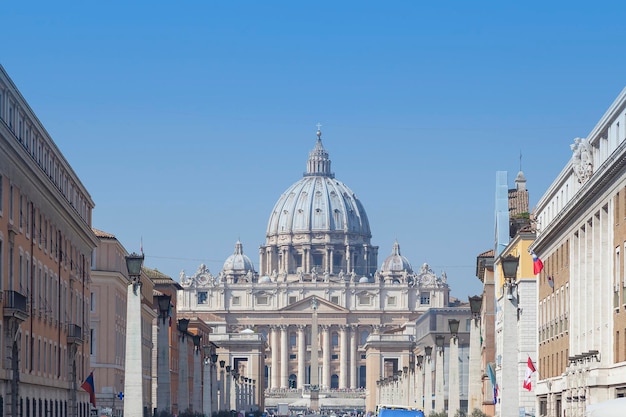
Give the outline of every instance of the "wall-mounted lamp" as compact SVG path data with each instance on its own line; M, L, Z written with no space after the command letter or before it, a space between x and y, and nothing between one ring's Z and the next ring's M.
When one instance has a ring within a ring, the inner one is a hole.
M422 355L417 355L416 358L417 362L417 366L421 367L423 362L424 356Z
M196 353L200 351L200 345L202 336L194 334L192 337L194 348L194 349Z
M221 369L222 367L222 370L225 366L225 360L220 360L219 363Z

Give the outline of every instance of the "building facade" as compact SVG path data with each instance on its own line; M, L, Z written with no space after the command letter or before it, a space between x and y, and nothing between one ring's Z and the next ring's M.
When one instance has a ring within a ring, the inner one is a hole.
M400 245L396 242L379 269L378 264L378 247L372 244L368 218L363 205L354 193L332 173L329 153L324 149L319 130L314 149L310 152L304 176L281 195L270 214L265 243L259 249L260 265L258 273L251 260L244 252L242 242L236 242L234 252L225 262L221 271L213 274L202 264L192 276L181 273L180 283L183 288L178 295L178 313L195 316L215 327L210 339L219 338L219 334L237 334L250 330L263 336L267 343L267 354L262 367L247 367L247 377L259 381L258 390L266 387L267 407L280 400L279 392L306 389L312 385L323 391L332 392L361 390L359 409L365 406L365 392L376 393L368 381L377 381L383 373L384 359L372 368L367 359L366 344L369 336L382 334L412 321L429 308L448 306L449 290L445 273L437 276L426 263L416 271L400 251ZM320 407L332 405L332 395L320 395ZM311 326L315 315L318 326ZM227 355L230 361L237 359ZM227 366L236 366L232 361Z
M89 324L91 252L98 242L91 228L91 217L94 204L88 192L4 69L0 65L0 308L4 314L0 329L0 406L0 416L87 416L89 412L89 395L79 387L89 374Z
M576 138L570 146L572 157L540 200L536 208L538 236L532 248L546 265L539 278L538 306L539 380L537 390L540 416L583 416L588 405L623 396L626 392L626 299L624 295L626 271L624 260L626 248L626 157L626 89L619 95L586 138Z

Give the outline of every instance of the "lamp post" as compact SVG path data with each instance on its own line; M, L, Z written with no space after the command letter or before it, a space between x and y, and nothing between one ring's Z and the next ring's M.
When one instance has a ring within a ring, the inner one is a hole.
M459 319L449 319L448 322L451 335L450 341L449 360L448 408L448 414L454 416L460 406L460 385L459 358L459 348L458 339Z
M140 277L144 256L133 253L130 255L126 256L126 263L129 279L129 284L127 294L127 302L125 362L124 395L127 399L123 403L124 417L143 417L143 381L141 325L141 281Z
M482 394L482 375L481 368L482 368L480 335L481 337L481 320L482 296L477 295L469 297L470 308L473 320L471 320L470 329L469 356L469 373L468 396L468 413L470 413L475 409L482 407L481 392Z
M506 297L502 296L499 301L502 309L502 349L500 353L502 357L498 380L500 401L496 403L496 414L504 416L519 414L519 399L520 395L519 378L519 367L517 354L518 344L518 329L517 312L518 300L516 294L516 281L519 262L519 257L509 254L499 259L505 281L504 285Z
M433 394L432 381L432 363L431 358L433 347L431 346L425 346L424 350L426 355L424 370L425 374L424 381L424 411L426 415L430 415L433 410L433 405L432 398Z
M169 339L169 323L171 307L171 295L164 294L156 296L159 313L159 317L157 320L158 325L157 344L157 402L156 407L158 411L162 411L171 412L171 385Z

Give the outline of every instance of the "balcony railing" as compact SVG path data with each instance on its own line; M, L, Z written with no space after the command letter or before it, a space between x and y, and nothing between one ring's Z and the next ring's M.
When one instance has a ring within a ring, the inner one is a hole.
M75 324L70 324L68 325L68 329L67 340L68 344L81 344L83 340L82 332L82 328L79 326Z
M26 296L16 291L12 290L6 290L4 293L4 317L15 317L22 321L28 319L27 300Z

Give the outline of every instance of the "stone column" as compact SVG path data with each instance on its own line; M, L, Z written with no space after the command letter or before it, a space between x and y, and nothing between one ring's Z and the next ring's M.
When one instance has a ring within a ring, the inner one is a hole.
M193 354L194 358L193 363L194 368L193 371L193 393L192 391L193 402L192 400L193 410L202 410L203 390L202 392L203 381L202 377L203 359L199 349L195 348L195 350Z
M171 412L171 384L169 340L169 319L160 317L156 319L158 323L157 344L157 402L156 407L159 412L163 410Z
M270 389L275 389L280 388L280 376L279 353L279 345L280 347L278 328L277 326L270 326L271 334L271 359L272 363L271 368L271 384Z
M415 388L416 404L420 409L424 410L424 364L417 366L415 374Z
M432 361L430 356L426 356L424 360L424 413L427 417L432 413L433 409L432 402Z
M280 384L281 388L288 388L289 368L289 359L288 350L289 344L288 329L288 325L281 325L281 350L280 354L281 358L281 367Z
M444 380L444 354L445 346L440 348L436 348L435 379L435 412L445 412L445 403Z
M188 378L189 374L188 357L188 340L189 336L186 337L182 332L179 336L179 376L178 399L178 405L179 413L189 408L189 385Z
M330 352L331 348L330 325L322 325L323 337L323 347L322 352L323 352L322 375L322 387L326 389L330 388L330 362L331 354Z
M498 381L499 389L498 397L501 398L496 406L496 411L499 406L499 414L503 416L514 415L519 415L519 399L522 381L519 377L518 366L518 342L517 333L518 331L516 294L513 295L511 300L507 298L507 288L505 288L505 294L501 299L503 310L502 342L503 346L501 372L501 379Z
M358 329L357 325L350 326L350 389L357 389L357 367L358 353L357 349Z
M306 326L302 325L298 325L298 364L297 387L298 389L302 389L305 383L306 367L306 343L305 332Z
M125 352L125 366L124 393L127 398L132 400L124 401L123 409L125 417L143 417L143 384L142 349L141 314L141 285L128 284L127 299L126 345Z
M460 407L460 393L459 358L458 336L454 335L450 339L449 364L448 405L448 415L454 416Z
M348 352L347 327L346 325L340 325L340 366L339 385L339 389L347 389L347 382L348 370L347 366Z
M468 410L470 414L475 409L482 409L482 403L481 399L482 393L481 351L480 340L480 318L473 318L471 321L470 334L469 357Z

